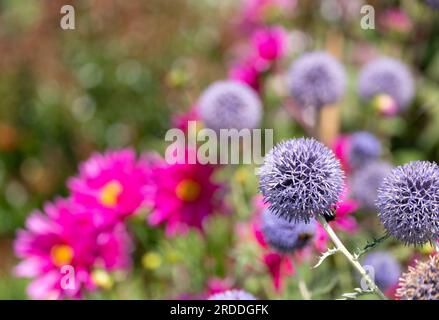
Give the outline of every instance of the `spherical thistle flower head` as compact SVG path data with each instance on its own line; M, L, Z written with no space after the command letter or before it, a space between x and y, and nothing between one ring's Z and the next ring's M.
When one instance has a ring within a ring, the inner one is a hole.
M280 217L273 213L267 208L262 215L262 224L261 228L266 242L277 251L281 253L290 253L298 249L301 249L311 242L315 235L317 226L315 220L311 220L309 223L289 221L282 217Z
M206 89L198 100L198 104L200 116L206 127L218 131L221 129L253 129L258 127L262 116L262 108L260 99L256 92L250 87L244 83L232 80L219 81L212 84Z
M404 273L400 280L399 287L396 294L401 300L439 300L439 255L437 254L430 257L429 261L425 262L416 262L416 267L409 267L408 273Z
M231 289L233 290L228 290L223 292L214 294L208 297L208 300L257 300L254 296L249 293L245 291L236 289Z
M331 215L336 204L343 190L343 183L344 175L339 162L331 150L313 138L300 138L286 141L275 146L265 157L264 164L260 169L260 189L265 202L269 203L269 208L272 212L289 220L308 222L318 214Z
M368 266L373 268L374 279L376 283L381 289L385 291L393 286L397 285L399 278L401 274L401 267L400 265L393 255L388 252L384 251L378 251L369 254L364 258L363 262L363 266Z
M386 177L378 190L377 205L379 213L379 217L387 232L406 244L422 245L428 242L436 241L439 237L439 166L435 163L424 161L414 161L402 166L397 167Z
M349 165L353 168L358 168L374 160L378 159L382 152L382 148L381 143L374 135L368 132L364 131L360 131L352 134L350 139L349 160Z
M414 95L414 80L407 66L398 60L391 58L379 58L370 62L364 66L360 73L358 83L358 93L363 100L368 101L381 94L387 94L395 100L399 110L404 110L411 101Z
M373 161L363 167L355 172L350 180L351 194L352 198L357 201L363 209L376 210L377 191L386 176L391 172L393 167L389 163L382 161Z
M293 63L289 71L289 77L290 81L289 86L294 99L301 105L307 107L315 107L320 108L328 104L336 103L344 95L346 78L343 66L333 57L329 54L324 52L311 52L304 54L295 61Z

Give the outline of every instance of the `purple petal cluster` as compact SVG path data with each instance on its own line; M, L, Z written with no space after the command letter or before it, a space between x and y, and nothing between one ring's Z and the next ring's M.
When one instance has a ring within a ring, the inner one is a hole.
M228 290L223 292L214 294L208 297L208 300L257 300L254 296L249 293L245 291L236 289L231 289L233 290Z
M372 267L374 272L374 278L375 282L382 290L386 290L398 284L398 281L402 271L400 265L393 255L388 252L384 251L379 251L368 254L363 261L363 265L366 266Z
M304 54L295 61L290 68L289 75L290 82L289 87L294 98L300 105L308 107L308 106L320 108L328 104L336 103L344 95L346 79L345 72L343 67L334 57L327 53L323 52L311 52Z
M265 157L264 164L260 169L260 189L265 202L269 203L269 209L274 213L289 220L308 222L318 214L331 215L336 204L342 192L344 175L339 162L331 150L313 138L298 138L279 143Z
M406 108L411 101L414 95L414 80L407 66L401 62L395 59L386 57L375 59L364 66L360 73L358 83L358 91L361 98L367 101L380 94L388 94L395 100L399 109L402 110Z
M402 276L397 293L398 297L403 300L439 300L439 255L437 254L431 257L427 262L416 262L416 267L409 267L409 271Z
M369 162L376 160L380 157L382 151L381 142L372 134L368 132L364 131L360 131L352 134L350 140L350 144L349 153L348 157L350 166L354 168L358 168L365 165Z
M199 114L206 127L218 131L221 129L252 129L258 127L262 116L262 109L261 102L258 95L252 88L245 84L237 81L229 80L225 81L218 81L212 84L203 92L198 101Z
M311 220L310 223L298 222L290 221L276 215L266 208L262 215L262 228L261 228L265 241L278 252L283 253L290 253L298 249L301 249L307 245L315 236L317 226L315 220Z
M389 163L382 161L374 161L369 163L355 172L350 180L350 189L352 198L359 202L361 207L371 210L375 210L376 208L377 191L386 176L391 172L393 167Z
M402 166L396 167L384 180L381 186L378 190L377 205L379 212L379 217L387 232L406 244L421 245L439 239L439 166L435 163L424 161L414 161Z

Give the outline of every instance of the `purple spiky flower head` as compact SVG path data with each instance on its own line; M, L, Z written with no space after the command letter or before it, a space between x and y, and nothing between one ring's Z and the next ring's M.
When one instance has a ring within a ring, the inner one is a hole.
M386 290L398 284L398 281L401 274L401 266L392 254L388 252L384 251L379 251L368 254L363 261L363 266L368 266L373 268L374 275L374 279L379 288L385 291Z
M343 67L334 57L327 53L318 51L314 52L305 53L292 63L289 72L289 85L293 98L301 105L307 107L315 107L320 108L326 105L334 103L341 99L344 93L346 80L345 72Z
M314 219L307 223L290 221L273 213L267 208L262 215L262 223L261 230L264 236L265 241L273 248L280 253L290 253L296 250L304 248L308 244L310 243L315 235L317 226Z
M355 169L365 165L366 164L371 161L377 160L381 154L382 150L381 144L379 140L372 134L368 132L364 131L359 131L351 135L348 159L350 166Z
M319 214L330 216L343 190L344 175L339 162L331 150L313 138L299 138L282 142L275 146L266 156L264 160L264 165L260 168L259 175L260 184L259 188L263 196L265 202L269 203L269 209L274 213L289 220L308 222Z
M382 58L378 58L366 64L360 72L358 83L358 93L363 100L368 101L381 94L387 94L395 100L399 110L404 110L411 101L414 95L414 80L407 66L398 60L391 58L384 57Z
M243 290L233 289L214 294L208 297L208 300L257 300L253 295Z
M439 10L439 0L425 0L426 4L427 4L432 8L436 10Z
M421 245L439 239L439 167L436 163L425 161L414 161L402 166L397 167L386 177L378 190L377 203L379 217L387 232L406 244Z
M372 161L363 167L355 171L350 180L350 187L351 195L354 200L357 200L361 207L370 210L376 210L377 191L384 179L392 170L393 166L387 162L381 161Z
M409 267L408 273L404 273L400 281L396 296L403 300L439 300L439 255L437 254L430 257L429 261L423 262L416 261L415 267Z
M202 94L199 99L197 104L200 116L206 127L218 131L221 129L253 129L258 127L262 116L262 108L260 99L256 92L250 87L244 83L232 80L218 81L210 85Z

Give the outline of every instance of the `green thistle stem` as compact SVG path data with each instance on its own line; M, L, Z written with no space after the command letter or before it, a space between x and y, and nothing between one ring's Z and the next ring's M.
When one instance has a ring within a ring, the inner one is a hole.
M362 266L347 249L338 237L334 231L322 215L317 215L318 220L329 236L335 245L338 250L342 253L365 280L371 290L379 296L383 300L387 300L387 298L370 277Z

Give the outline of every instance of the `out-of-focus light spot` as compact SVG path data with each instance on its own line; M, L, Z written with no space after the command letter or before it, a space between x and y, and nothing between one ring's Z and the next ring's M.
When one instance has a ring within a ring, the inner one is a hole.
M341 7L337 1L335 0L322 0L320 8L320 12L323 18L328 21L338 21L342 17L343 11Z
M16 181L11 181L6 187L5 194L7 202L12 206L16 208L18 208L23 207L26 203L28 199L28 195L26 190L21 183L20 183Z
M138 81L140 80L142 73L142 67L140 63L138 61L134 60L129 60L119 64L119 65L116 70L116 77L118 81L129 86L135 86Z
M162 263L162 259L160 255L158 253L154 252L149 252L145 254L144 254L142 258L142 265L145 269L154 270L160 267Z
M131 133L130 128L126 125L121 123L117 123L112 125L107 129L106 134L106 138L107 144L111 147L116 147L114 148L126 146L130 142L131 138Z
M95 87L101 83L102 82L103 74L101 68L97 65L93 63L87 63L80 68L78 74L79 79L82 85L86 88L91 88Z
M96 104L94 100L89 96L85 95L86 96L79 97L75 99L72 105L71 110L72 113L75 118L80 122L85 122L93 118L96 108Z

